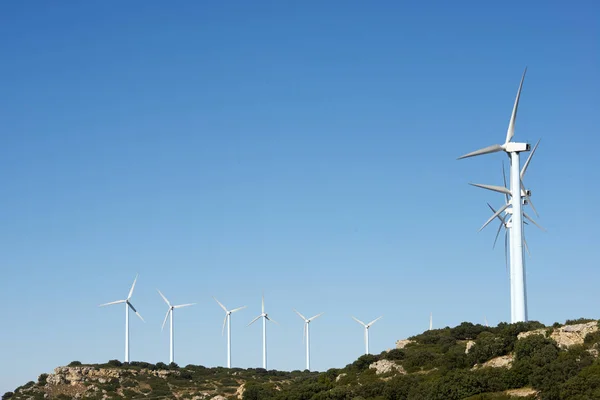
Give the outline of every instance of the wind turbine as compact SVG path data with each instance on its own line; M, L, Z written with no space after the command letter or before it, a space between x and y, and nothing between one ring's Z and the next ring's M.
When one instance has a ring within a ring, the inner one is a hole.
M169 307L162 325L161 330L165 330L163 329L170 314L170 363L174 363L174 309L176 309L191 306L197 303L191 303L179 305L172 305L166 297L157 289L158 292L163 299Z
M432 311L430 314L429 326L429 330L433 330L433 326Z
M526 294L526 286L523 245L523 219L524 215L522 205L529 204L535 210L529 197L530 192L525 189L522 179L533 153L531 153L521 172L520 169L520 153L531 150L529 143L519 143L510 141L513 139L520 96L527 68L526 68L522 77L514 104L506 136L505 143L501 145L497 144L463 155L459 159L503 151L508 154L510 161L510 190L505 187L475 184L475 186L505 194L507 203L493 214L491 218L482 226L481 230L506 210L510 215L510 227L506 219L506 214L502 219L504 226L510 229L510 276L511 298L511 322L528 321Z
M231 314L242 309L246 308L246 306L241 307L231 310L229 310L213 296L213 298L225 312L226 314L225 318L223 322L222 335L223 335L226 323L227 325L227 367L231 369L231 323L230 318L231 320Z
M365 354L369 354L369 328L377 321L383 317L381 316L379 317L367 324L358 319L353 316L352 317L352 318L363 326L365 330L365 342L366 350Z
M262 299L262 306L261 310L262 310L261 314L252 320L247 326L249 326L259 319L263 317L263 368L267 370L267 359L266 336L266 321L268 320L277 324L278 324L276 321L269 317L267 313L265 313L264 298L264 293Z
M124 300L120 300L102 304L98 307L108 306L109 305L125 303L126 316L125 331L125 363L130 361L129 336L129 309L131 308L136 315L144 322L145 322L141 315L137 311L130 301L137 281L138 275L136 274L134 281L126 299Z
M306 337L306 369L310 371L310 361L309 330L309 324L315 319L324 314L323 312L314 316L310 318L308 318L304 317L301 313L294 309L293 310L297 314L304 320L303 339Z

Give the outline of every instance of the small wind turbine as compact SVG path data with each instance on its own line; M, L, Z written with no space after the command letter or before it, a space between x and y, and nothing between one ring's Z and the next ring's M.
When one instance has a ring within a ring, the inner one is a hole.
M510 157L510 188L486 185L476 185L476 186L495 191L505 194L510 201L498 210L494 214L481 229L510 207L508 211L511 215L510 238L510 277L511 299L511 322L528 321L526 286L526 277L524 261L523 222L523 204L529 204L535 210L529 197L529 192L525 189L522 179L531 158L531 154L522 171L520 165L520 153L530 151L531 147L528 143L511 142L514 136L517 113L522 87L527 69L525 69L518 90L514 104L504 144L497 144L480 149L459 157L459 159L497 152L504 152Z
M157 289L158 292L163 299L169 307L162 325L161 330L165 330L163 329L170 314L170 363L174 363L174 309L176 309L191 306L197 303L191 303L179 305L172 305L166 297Z
M429 330L433 330L433 326L432 311L430 314L429 326Z
M251 321L247 326L249 326L259 319L263 317L263 368L267 370L267 358L266 335L266 321L268 320L277 324L278 324L276 321L269 317L267 313L265 313L264 298L264 293L262 299L262 306L261 310L262 310L261 314Z
M243 306L232 310L229 310L213 296L213 298L225 312L226 314L225 318L223 322L222 335L223 335L226 323L227 325L227 333L228 331L227 340L227 367L231 369L231 314L247 307Z
M365 330L365 342L366 350L365 354L369 354L369 328L377 321L383 317L381 316L379 317L367 324L358 319L353 316L352 317L352 318L363 326Z
M145 322L141 315L137 311L130 301L137 281L138 276L137 274L127 297L125 300L120 300L102 304L98 307L108 306L109 305L125 303L126 314L125 333L125 363L130 361L129 336L129 308L131 308L136 315L144 322Z
M294 309L293 311L295 312L304 320L303 339L306 338L306 369L310 371L310 359L309 330L309 326L310 322L322 315L324 314L323 312L314 316L310 318L308 318L304 317L301 313Z

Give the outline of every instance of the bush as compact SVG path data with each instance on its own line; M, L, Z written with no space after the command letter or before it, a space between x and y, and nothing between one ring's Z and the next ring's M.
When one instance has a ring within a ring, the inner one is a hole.
M81 366L83 364L79 361L73 361L69 363L68 366L69 367Z
M114 360L109 360L107 364L110 366L115 367L121 367L124 365L119 360L113 359Z
M174 363L176 362L171 362L168 366L169 369L172 370L178 370L179 368L178 364Z
M157 369L161 370L165 370L169 369L169 366L166 364L162 362L159 362L155 365Z
M578 319L570 320L566 320L565 325L571 325L582 324L596 321L594 319L580 318Z
M14 393L9 391L9 392L4 393L3 397L2 395L2 400L6 400L11 398L12 396L13 398Z
M38 384L42 386L46 385L47 381L48 375L47 373L43 373L39 375L38 380Z

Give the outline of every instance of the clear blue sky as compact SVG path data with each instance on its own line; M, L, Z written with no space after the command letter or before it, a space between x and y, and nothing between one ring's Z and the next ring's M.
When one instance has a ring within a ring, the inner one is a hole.
M96 305L125 297L136 273L141 274L132 300L148 323L132 319L132 359L154 362L168 359L168 334L159 330L166 307L156 292L158 287L175 303L199 302L194 308L178 310L176 362L213 366L225 364L225 341L220 332L223 314L211 294L230 307L249 306L233 316L233 364L244 367L261 366L261 326L244 326L260 312L260 295L264 289L268 311L282 326L269 325L269 368L303 369L302 323L291 307L309 315L326 312L312 327L313 367L319 370L346 365L363 352L362 328L349 317L370 320L385 315L371 330L372 352L394 347L394 341L425 330L432 310L436 327L488 320L495 324L509 319L508 283L501 245L492 251L495 226L476 232L489 215L486 202L501 206L504 197L468 186L468 182L501 184L501 154L457 161L459 155L504 140L513 100L524 67L528 65L515 139L542 142L526 178L547 234L527 227L526 235L533 254L527 261L530 317L548 324L582 316L599 317L598 178L600 118L599 5L593 1L524 3L517 1L493 3L432 1L408 4L394 1L216 2L60 2L5 2L0 5L0 244L0 393L71 361L98 362L123 357L123 307L100 308Z

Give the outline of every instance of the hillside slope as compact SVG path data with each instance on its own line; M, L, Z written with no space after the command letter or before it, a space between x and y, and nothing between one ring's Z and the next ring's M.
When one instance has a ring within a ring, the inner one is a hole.
M500 325L496 328L464 323L454 328L432 330L398 342L395 349L376 355L365 355L343 368L329 370L323 373L303 371L284 372L259 369L241 369L209 368L191 365L183 366L135 362L125 365L116 360L100 365L82 365L75 361L68 366L56 368L53 374L42 374L38 379L5 394L2 400L87 399L189 399L292 400L441 399L497 399L531 398L550 399L600 399L599 321L577 320L548 327L536 322Z

